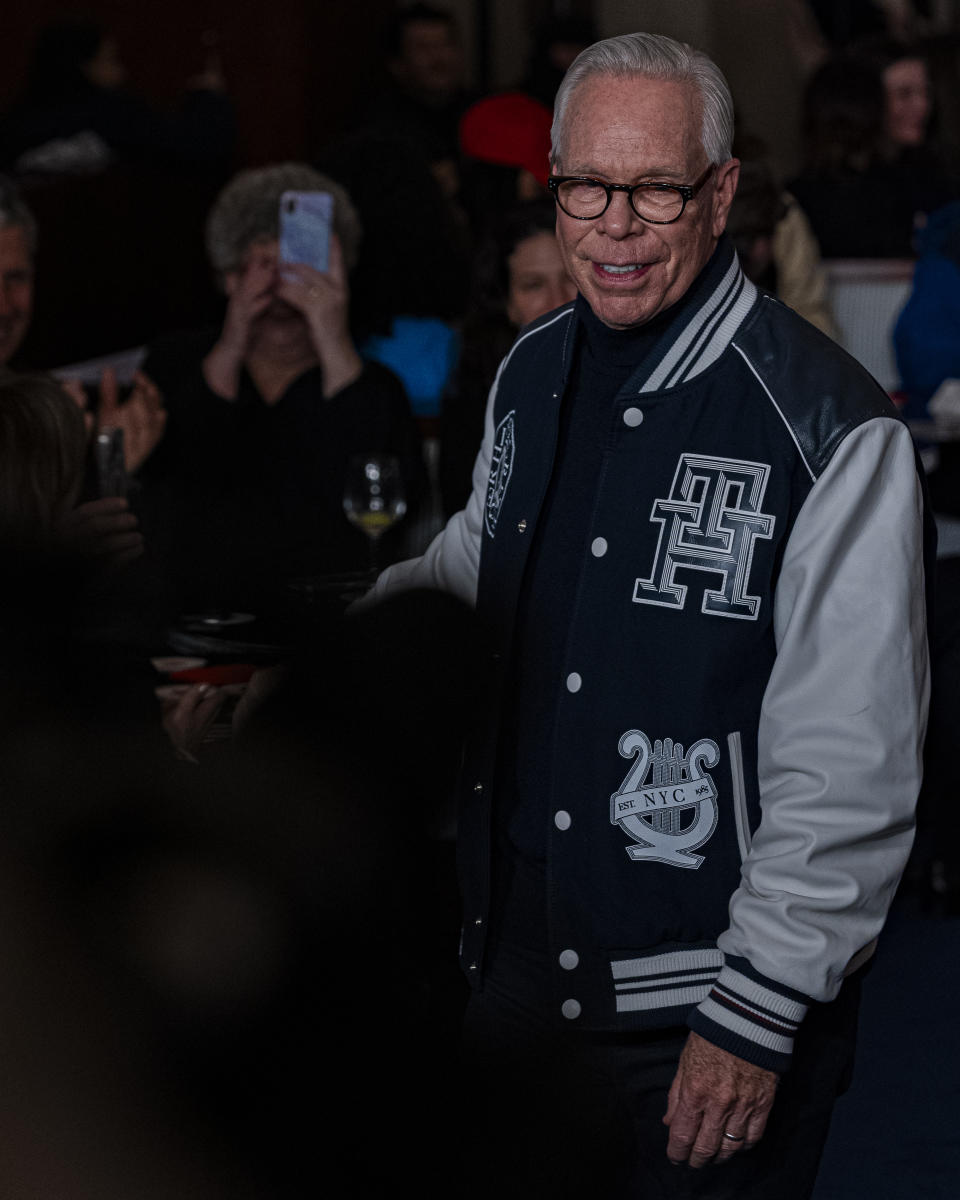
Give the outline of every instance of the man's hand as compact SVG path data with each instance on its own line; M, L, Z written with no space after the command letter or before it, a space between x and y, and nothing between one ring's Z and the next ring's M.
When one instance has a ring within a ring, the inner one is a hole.
M664 1123L671 1129L666 1153L672 1162L698 1168L712 1161L723 1162L739 1150L752 1148L762 1137L774 1099L778 1078L776 1073L757 1067L711 1043L691 1031L680 1058L677 1073L670 1090Z
M133 390L124 404L119 403L119 387L115 373L110 367L102 373L100 388L100 400L97 417L99 428L123 428L124 464L128 474L134 474L152 452L163 436L166 422L166 413L160 391L150 378L140 371L135 372Z

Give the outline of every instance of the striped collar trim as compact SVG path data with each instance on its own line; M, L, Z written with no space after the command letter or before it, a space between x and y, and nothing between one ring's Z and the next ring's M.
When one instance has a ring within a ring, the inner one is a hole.
M758 293L754 284L744 276L735 253L730 265L715 289L694 313L682 331L670 345L668 351L638 389L641 394L677 386L702 373L722 355L756 301ZM671 337L669 329L664 337Z

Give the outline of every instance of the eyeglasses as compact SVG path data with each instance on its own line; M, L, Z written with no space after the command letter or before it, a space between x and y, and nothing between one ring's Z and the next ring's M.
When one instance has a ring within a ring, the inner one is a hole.
M626 192L633 211L644 221L654 224L671 224L681 217L688 202L694 198L715 170L712 163L694 184L641 183L633 185L613 184L588 176L550 176L548 186L562 210L571 217L581 220L596 219L605 213L615 191Z

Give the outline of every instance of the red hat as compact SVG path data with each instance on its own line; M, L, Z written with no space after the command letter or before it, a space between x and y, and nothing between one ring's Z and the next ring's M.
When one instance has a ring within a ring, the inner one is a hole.
M460 145L464 155L484 162L525 169L532 173L541 185L546 187L549 171L551 112L544 104L520 92L508 92L481 99L472 105L462 117L459 128Z

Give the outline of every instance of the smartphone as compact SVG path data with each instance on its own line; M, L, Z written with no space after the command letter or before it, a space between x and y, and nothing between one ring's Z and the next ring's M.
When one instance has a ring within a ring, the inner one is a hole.
M122 428L104 428L96 434L94 445L95 460L99 497L126 497L130 488L125 466L123 435Z
M287 191L282 194L280 201L280 216L279 257L281 263L304 263L321 272L327 272L329 265L330 235L333 211L333 195L323 192Z

